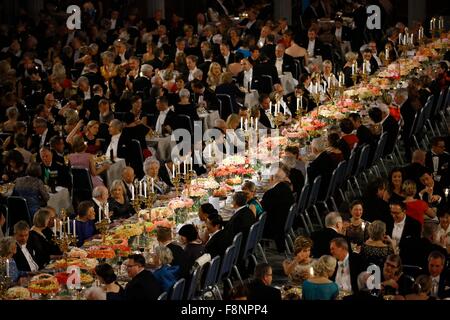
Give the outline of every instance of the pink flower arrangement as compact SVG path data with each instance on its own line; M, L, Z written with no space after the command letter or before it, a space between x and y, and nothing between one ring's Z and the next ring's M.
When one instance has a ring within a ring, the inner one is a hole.
M171 200L170 201L168 205L169 208L173 210L183 208L191 208L195 202L190 198L180 197L182 198L175 198Z
M155 227L156 228L160 227L164 228L168 228L170 229L174 227L175 226L175 222L174 221L170 221L166 219L160 219L162 220L157 220L153 221L153 223Z

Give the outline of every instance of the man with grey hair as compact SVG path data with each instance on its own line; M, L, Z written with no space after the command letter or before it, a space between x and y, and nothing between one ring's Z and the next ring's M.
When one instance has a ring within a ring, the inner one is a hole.
M92 96L89 80L86 76L80 76L77 82L78 86L78 95L84 99L82 100L87 100L91 99L93 95Z
M341 215L337 212L329 212L325 217L325 228L321 230L316 231L311 234L311 238L313 241L313 246L311 249L311 255L316 258L319 258L323 255L330 255L330 241L338 237L343 237L343 221Z
M93 205L96 215L95 221L99 221L99 208L102 208L102 212L106 206L109 197L109 193L108 189L104 186L97 186L99 187L95 187L92 193L92 200L94 205Z
M126 142L125 139L127 138L122 135L122 131L123 125L121 121L117 119L114 119L110 122L108 130L110 135L111 135L111 139L105 154L111 158L114 161L115 158L125 158L126 150Z
M30 230L30 228L27 222L22 220L18 222L14 225L14 235L16 242L17 247L16 252L13 257L19 271L30 272L35 272L39 270L39 267L37 263L31 246L28 242Z
M153 73L153 67L149 64L142 64L141 69L140 76L136 78L133 82L133 91L135 94L141 92L143 93L143 97L145 101L149 96L151 85L151 80Z
M328 152L325 151L327 144L326 140L322 137L316 138L311 142L312 153L317 157L312 161L310 162L307 168L307 181L312 186L316 177L321 176L321 181L319 195L319 199L323 199L326 194L328 186L330 182L333 171L336 167L335 163L331 157Z
M275 66L277 69L278 75L281 75L286 72L290 72L293 77L296 74L295 71L295 66L293 58L285 53L285 46L282 44L278 44L275 48Z

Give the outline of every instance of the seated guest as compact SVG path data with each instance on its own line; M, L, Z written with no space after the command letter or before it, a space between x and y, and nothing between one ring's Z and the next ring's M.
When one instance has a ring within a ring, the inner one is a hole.
M38 271L39 267L38 263L30 244L28 242L30 231L29 225L23 220L18 222L14 226L14 237L16 241L16 252L13 257L19 271L20 272L34 272Z
M327 149L326 147L326 152L330 157L332 160L332 165L333 167L337 167L340 162L344 160L346 156L348 157L349 155L344 156L343 152L339 149L339 142L340 138L338 133L330 133L327 138L328 144Z
M295 169L300 170L305 178L306 174L306 171L305 164L300 158L300 151L298 146L294 146L290 145L292 146L287 146L284 151L284 158L291 158L295 160L296 166L295 164Z
M445 151L446 146L444 137L434 137L431 142L431 150L427 152L426 157L425 163L426 167L430 169L433 173L435 181L439 182L443 185L448 185L450 182L449 174L450 154Z
M4 160L5 166L3 170L2 179L3 182L14 182L17 178L25 175L26 166L24 162L24 158L20 152L16 150L10 150L6 155Z
M419 275L416 279L414 284L413 287L413 293L409 294L405 296L405 300L436 300L436 298L431 296L430 297L432 286L432 281L430 276L428 275Z
M153 158L147 158L143 164L143 168L145 175L141 181L144 181L151 186L152 180L153 178L154 191L158 194L167 194L170 190L169 185L164 181L163 181L159 175L160 169L160 162Z
M336 268L336 259L329 255L322 255L318 260L313 263L313 275L309 278L303 282L302 293L303 300L332 300L336 299L339 293L339 288L337 284L330 279L334 273Z
M392 217L390 213L389 205L383 198L386 191L386 181L381 178L377 178L371 181L370 181L364 193L363 202L363 206L365 210L365 217L367 221L371 222L375 220L380 220L386 223L386 225L392 222Z
M9 275L12 283L17 283L21 275L26 275L26 272L19 272L17 265L14 259L17 249L16 241L14 237L2 237L0 240L0 258L9 260Z
M109 215L111 220L122 219L127 218L134 214L134 210L132 205L131 205L129 200L126 196L125 188L121 180L114 180L110 187L110 191L111 197L108 202L109 206Z
M363 243L361 247L360 254L365 266L368 266L372 264L377 264L381 269L384 264L384 262L389 255L394 254L394 251L390 243L386 243L384 239L386 235L386 224L380 220L376 220L367 226L369 238Z
M410 294L412 290L413 283L412 278L403 273L403 269L402 260L399 255L392 254L387 257L382 270L382 276L381 291L383 295L403 295Z
M44 186L44 184L41 179L42 173L41 166L37 163L30 163L27 169L26 173L27 175L23 177L17 178L13 191L12 195L22 197L26 198L27 204L32 217L40 207L46 206L47 202L50 198L48 193Z
M411 180L407 180L403 183L402 188L403 194L407 197L404 201L406 205L406 214L410 217L420 222L423 227L424 220L434 219L436 215L437 208L430 208L426 202L422 200L414 198L417 192L417 190L415 182Z
M315 138L311 143L312 152L317 157L312 161L310 162L307 171L307 175L308 183L312 185L316 177L320 175L322 177L321 182L319 195L325 196L331 179L332 173L335 168L333 159L326 151L326 141L322 138Z
M420 180L420 174L425 171L426 171L425 164L426 153L422 150L415 150L412 155L411 163L402 168L404 173L404 180L412 180L416 182L416 186L420 189L422 186Z
M54 227L57 222L57 218L56 211L53 207L49 206L42 208L44 209L48 211L49 211L49 221L46 227L42 231L42 232L45 236L51 247L51 251L53 255L62 255L62 253L58 245L54 242L55 232L54 234L55 229Z
M255 267L254 278L247 286L248 292L248 300L259 301L276 301L281 300L281 294L280 290L275 288L271 286L273 275L272 276L273 271L271 267L268 263L260 263Z
M41 208L36 213L33 218L33 226L30 231L29 238L28 242L33 251L40 269L50 262L50 256L59 253L53 251L53 247L51 242L44 236L43 230L48 226L50 219L50 211L45 209Z
M295 239L294 244L294 252L292 260L283 260L283 268L284 272L288 277L290 282L296 285L302 285L304 281L309 278L311 274L310 271L314 260L310 256L311 250L313 243L311 239L303 236L300 236Z
M396 202L400 201L401 202L405 200L405 196L403 192L402 187L403 183L405 180L403 176L403 170L400 168L394 168L390 171L388 179L388 189L384 197L384 201Z
M353 133L354 129L355 129L351 120L347 118L345 118L340 121L339 125L342 132L343 133L342 138L347 144L350 150L352 150L358 142L358 140L357 135Z
M348 240L352 245L361 246L367 238L367 228L370 223L362 219L363 211L363 204L360 200L356 200L351 203L349 207L351 216L350 220L350 224L345 228L345 235Z
M101 142L97 139L97 135L99 131L100 125L97 120L93 120L89 121L82 132L80 132L81 127L83 124L83 120L80 120L77 124L75 128L70 132L66 139L66 142L72 145L73 143L73 138L78 135L82 137L85 142L87 143L87 147L86 152L93 154L97 154L97 152L101 150Z
M278 252L283 252L285 249L285 241L284 228L291 206L295 201L290 185L288 177L288 173L289 171L285 165L279 164L280 166L272 168L272 174L269 188L263 195L261 203L264 209L267 213L267 220L264 229L264 237L275 240Z
M126 264L128 275L132 280L126 285L124 293L124 300L143 301L156 300L163 291L161 287L152 272L145 269L146 262L144 257L139 254L133 254L128 257Z
M106 300L123 300L124 289L117 283L117 277L113 269L110 265L106 263L102 263L97 265L94 270L96 278L101 282L103 291L106 293Z
M359 145L367 144L371 146L371 149L375 149L375 141L373 136L372 133L369 128L362 124L362 120L360 114L356 112L349 114L349 118L353 124L353 125L356 130L356 135L358 142Z
M431 296L436 297L442 299L450 297L450 289L447 288L450 287L450 281L449 272L445 270L446 257L441 252L437 251L433 251L428 255L427 273L431 276L432 284L431 292Z
M446 203L446 197L443 190L442 186L437 182L433 178L431 173L426 170L419 174L419 178L421 183L424 187L418 194L420 199L424 200L428 203L430 207L436 207L440 209L444 208Z
M87 147L82 138L82 137L77 136L73 138L73 143L72 147L73 153L68 155L70 166L74 167L87 169L89 171L91 178L93 187L104 186L104 183L100 175L108 170L112 164L106 163L98 167L95 162L94 155L85 151Z
M122 182L124 186L127 199L131 200L133 196L131 192L134 187L135 174L133 168L129 166L126 166L122 171Z
M179 273L180 269L179 266L172 266L173 257L172 253L170 249L164 246L159 246L154 249L153 264L157 267L153 272L153 274L163 291L168 292L179 278Z
M442 247L446 248L450 248L450 213L448 209L443 212L439 218L439 226L437 236L436 236L439 243Z
M187 279L190 271L187 264L186 258L186 254L181 246L177 242L173 241L172 236L172 230L169 228L161 227L157 227L156 232L156 238L160 246L164 246L170 249L172 253L173 259L171 265L179 267L179 277Z
M185 89L181 89L179 93L180 100L176 105L175 103L174 110L176 115L185 115L189 116L190 120L191 120L192 128L194 128L194 121L199 121L200 119L197 112L196 107L190 101L190 94L189 90Z
M96 223L95 216L94 206L92 202L88 200L89 201L82 201L78 206L76 221L77 247L83 246L84 241L90 238L96 234L95 221Z
M288 178L290 181L292 185L292 189L295 194L300 194L305 182L305 178L302 172L302 171L299 170L295 168L297 163L296 159L292 157L283 157L282 162L287 168L289 171Z
M323 255L330 254L330 243L333 239L338 237L342 237L343 227L343 221L341 215L337 212L331 212L326 215L325 220L325 228L321 230L316 231L311 234L311 237L313 244L311 251L312 256L315 258L319 258Z
M54 159L54 155L51 150L46 147L42 147L40 150L41 165L42 171L42 176L44 183L50 185L52 183L56 186L61 186L71 189L71 178L68 169L64 163L59 163ZM56 174L56 178L52 177L52 172Z
M188 270L190 270L194 264L197 259L204 253L204 247L202 243L198 238L198 232L194 225L190 224L186 224L180 228L178 233L180 237L181 245L183 244L186 257L187 265Z
M211 254L211 259L219 255L222 259L226 250L231 243L229 235L222 227L224 223L221 216L218 214L210 214L207 219L206 226L209 237L205 245L205 253Z
M264 212L264 210L261 204L256 197L256 186L254 182L248 180L247 179L242 186L242 191L245 195L247 199L247 204L249 208L254 214L257 218Z
M331 279L338 285L339 289L348 292L355 292L358 290L357 281L357 277L363 270L363 264L360 255L350 251L347 240L341 237L333 239L330 243L330 251L332 255L337 261L336 269Z
M92 197L91 200L93 203L93 205L95 213L95 221L99 221L104 218L105 214L105 210L108 203L109 196L109 192L107 188L104 186L98 186L100 187L95 187L92 193ZM100 218L100 214L101 212L101 216Z

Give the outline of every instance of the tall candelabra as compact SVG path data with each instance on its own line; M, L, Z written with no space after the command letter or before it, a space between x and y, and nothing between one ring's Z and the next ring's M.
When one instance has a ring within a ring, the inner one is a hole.
M179 189L181 182L181 180L184 178L183 175L179 172L178 171L172 179L173 184L175 187L176 197L180 196L179 195Z
M0 299L4 297L5 297L7 291L10 286L11 286L12 282L9 271L9 259L2 257L0 257Z
M147 176L146 182L140 186L140 182L136 180L134 184L134 188L136 191L140 189L141 192L136 192L133 196L131 201L132 205L136 212L140 211L142 204L147 208L151 208L156 200L157 195L154 191L154 184L153 180L150 184L149 178Z
M196 175L195 171L193 170L188 170L184 176L184 180L186 187L187 185L188 197L190 197L190 194L191 182Z
M63 254L67 253L70 245L76 244L77 240L76 233L74 228L72 229L72 233L70 233L70 220L67 214L64 209L61 209L60 219L59 238L55 232L53 239L54 243L56 243ZM72 225L75 226L75 223ZM56 225L55 228L56 230Z
M99 231L102 236L102 242L105 243L106 241L106 237L109 226L109 220L107 219L102 219L101 221L96 223L95 225L97 230Z
M337 89L335 82L334 81L330 81L330 85L328 86L328 90L327 90L329 94L332 101L334 102L335 95L337 91L338 87Z

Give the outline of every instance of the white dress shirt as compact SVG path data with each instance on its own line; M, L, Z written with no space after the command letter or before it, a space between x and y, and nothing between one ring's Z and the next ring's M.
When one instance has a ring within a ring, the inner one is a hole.
M279 75L283 74L282 73L283 58L277 58L275 64L278 74Z
M31 272L34 272L39 270L39 266L37 264L34 260L27 248L26 243L25 245L21 245L19 244L21 250L28 263Z
M349 255L348 253L343 261L338 261L338 266L336 275L335 282L338 286L340 290L348 291L352 291L350 272L349 261Z
M406 216L406 214L404 218L401 222L397 223L394 223L394 227L392 232L392 236L391 238L396 241L397 247L399 243L403 232L403 231L405 224Z
M116 27L117 19L112 19L110 20L111 24L110 30L114 30Z
M440 280L440 275L439 275L435 277L431 277L432 282L432 286L430 294L430 296L437 297L438 297L439 284Z
M252 68L248 71L244 71L243 86L247 89L251 89L252 78L253 74Z
M89 87L88 91L84 92L84 96L83 100L87 100L91 99L92 95L91 97L91 91Z
M228 56L223 56L225 63L225 65L228 65L229 64L229 60L230 54L226 55Z
M336 38L340 43L342 40L342 28L336 28L335 33Z
M111 139L111 141L107 149L106 154L108 156L112 155L111 154L111 150L112 150L114 159L115 158L117 158L118 144L121 134L121 133L114 135L113 135Z
M450 246L450 225L445 229L440 225L438 229L437 236L438 241L441 241L441 239L445 240L445 242L439 242L444 246Z
M309 41L308 44L308 49L307 47L308 54L309 56L314 57L314 50L315 44L315 40L311 41Z
M194 80L194 73L198 70L197 66L195 69L189 71L188 81L190 81Z
M165 121L167 115L169 111L169 109L168 109L164 111L160 111L160 113L157 120L156 124L155 129L159 134L162 134L162 127Z
M42 135L40 141L40 145L39 145L40 147L44 146L45 142L46 136L48 133L48 129L46 129Z

